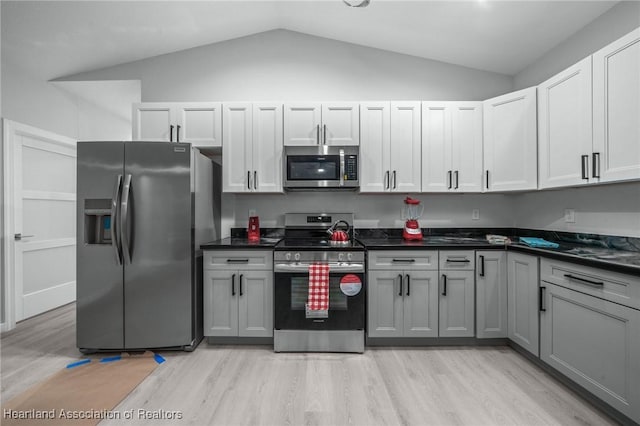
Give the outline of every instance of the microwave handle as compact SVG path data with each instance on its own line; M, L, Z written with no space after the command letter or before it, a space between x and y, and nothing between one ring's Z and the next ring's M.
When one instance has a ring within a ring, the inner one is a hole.
M340 152L340 187L344 186L345 165L345 159L344 150L340 148L339 154Z

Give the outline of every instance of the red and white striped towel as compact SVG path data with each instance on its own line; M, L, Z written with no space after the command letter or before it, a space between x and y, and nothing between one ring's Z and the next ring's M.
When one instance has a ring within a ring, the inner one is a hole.
M307 307L311 310L329 310L329 265L326 263L312 263L309 267L309 275L308 298Z

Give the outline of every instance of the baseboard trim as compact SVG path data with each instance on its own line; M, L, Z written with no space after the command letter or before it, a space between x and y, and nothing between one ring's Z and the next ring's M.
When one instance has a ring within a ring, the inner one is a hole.
M500 338L478 339L474 337L449 337L427 338L375 338L367 337L365 342L366 346L425 346L504 346L508 345L508 338Z
M67 304L76 300L76 281L72 281L27 294L23 295L23 320Z
M205 336L208 345L270 345L272 350L274 341L273 337L225 337Z

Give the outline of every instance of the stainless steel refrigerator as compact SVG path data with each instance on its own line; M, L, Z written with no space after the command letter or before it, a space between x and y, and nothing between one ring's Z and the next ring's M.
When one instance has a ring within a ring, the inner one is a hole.
M162 348L193 350L202 338L202 255L199 244L219 238L220 228L220 167L188 144L159 142L78 142L77 156L77 346L81 352Z

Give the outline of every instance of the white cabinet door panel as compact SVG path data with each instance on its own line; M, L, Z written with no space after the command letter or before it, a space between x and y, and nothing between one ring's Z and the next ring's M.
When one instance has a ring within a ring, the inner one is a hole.
M526 89L500 96L483 102L484 140L484 166L485 170L484 191L503 191L533 189L537 189L537 140L536 87Z
M133 105L133 141L168 141L175 140L173 133L175 130L175 126L171 127L172 123L173 106L168 103L144 103Z
M301 145L316 145L320 144L321 106L319 103L290 103L284 105L284 145L298 146Z
M179 132L179 142L192 143L195 147L205 148L222 147L222 115L220 103L181 103L176 105L176 112L178 115L176 121L180 127Z
M452 189L452 178L453 172L452 168L451 111L447 102L440 103L422 102L422 192L447 192Z
M361 116L360 121L361 146L360 153L360 192L382 192L389 190L390 168L389 164L390 150L390 102L367 102L360 105Z
M595 175L600 177L602 181L614 181L640 178L640 28L593 54L593 108L594 150L597 166Z
M391 108L391 189L398 192L420 192L421 186L421 102L392 102Z
M482 128L482 102L456 102L452 104L451 120L452 126L451 135L452 155L451 166L454 173L452 185L454 189L460 192L481 192L482 188L483 135Z
M254 190L258 192L282 192L282 186L283 124L282 105L270 103L253 103L253 134L252 165Z
M225 104L223 116L224 123L223 128L223 191L228 192L250 192L253 183L252 156L251 148L252 146L252 105L248 103L235 103L231 104Z
M538 122L539 182L542 188L576 185L589 183L589 161L592 151L592 88L591 57L589 56L538 86Z
M359 122L360 116L358 103L331 103L322 105L322 123L323 127L321 133L322 139L321 143L328 145L359 145L360 141L359 128Z

